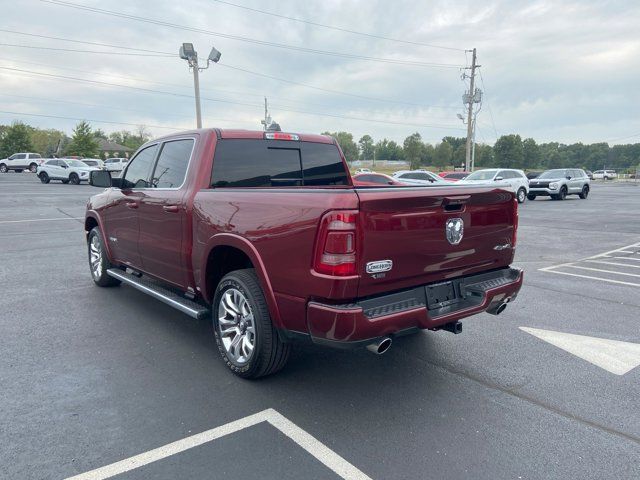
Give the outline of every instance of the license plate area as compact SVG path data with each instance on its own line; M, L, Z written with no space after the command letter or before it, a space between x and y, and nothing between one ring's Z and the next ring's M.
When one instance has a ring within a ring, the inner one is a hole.
M428 310L432 310L437 309L457 303L460 297L459 296L457 286L454 282L444 282L438 284L425 286L425 290Z

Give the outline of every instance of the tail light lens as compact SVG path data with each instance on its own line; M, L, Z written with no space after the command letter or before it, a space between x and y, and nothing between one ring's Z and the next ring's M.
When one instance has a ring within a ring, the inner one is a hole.
M314 262L314 270L319 273L335 276L350 276L357 274L357 224L358 210L343 210L341 211L333 211L325 214L321 220L319 229Z
M513 249L515 248L517 239L517 232L519 220L518 207L518 203L517 199L514 199L513 202L513 229L511 244Z

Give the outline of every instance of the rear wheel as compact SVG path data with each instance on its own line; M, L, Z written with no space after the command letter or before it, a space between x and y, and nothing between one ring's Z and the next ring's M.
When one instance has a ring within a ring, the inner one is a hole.
M525 188L520 188L517 193L517 200L520 204L524 203L527 196Z
M37 164L33 163L31 165L30 163L29 171L33 173L35 173L37 169Z
M77 174L75 173L71 173L69 176L69 182L74 185L78 185L80 184L80 180Z
M527 196L528 200L532 201L535 200L536 196L537 195L532 194L528 194Z
M45 172L41 172L39 175L39 177L42 183L44 184L48 184L50 181L50 179L47 173Z
M8 171L8 167L4 164L0 164L0 173L7 173Z
M98 227L94 227L91 231L88 237L88 253L90 269L93 281L99 286L104 287L118 286L121 282L107 274L107 270L113 267L106 254L101 233Z
M275 373L285 365L290 353L290 345L281 341L275 328L272 323L266 301L254 269L245 269L231 272L222 279L217 287L212 309L214 333L219 351L228 368L237 375L244 378L256 378Z
M585 185L582 190L579 196L581 199L587 199L589 192L589 186Z

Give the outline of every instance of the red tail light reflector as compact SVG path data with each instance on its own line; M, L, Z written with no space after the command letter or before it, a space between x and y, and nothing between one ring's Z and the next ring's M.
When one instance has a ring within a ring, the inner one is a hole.
M284 133L280 132L266 132L265 134L265 138L267 139L278 140L284 140L297 141L299 140L299 136L295 134Z
M357 248L357 221L358 211L345 210L343 211L333 211L324 215L320 223L314 261L314 270L319 273L336 276L348 276L357 274L357 260L356 256Z

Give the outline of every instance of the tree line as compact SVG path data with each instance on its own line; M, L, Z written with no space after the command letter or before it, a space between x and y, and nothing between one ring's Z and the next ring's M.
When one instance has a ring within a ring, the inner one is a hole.
M32 152L41 154L45 158L56 156L79 156L85 158L105 158L106 154L99 149L99 139L107 140L131 149L135 150L150 139L150 135L144 126L140 126L135 132L124 130L107 134L100 129L93 129L87 121L80 121L74 129L71 136L67 136L65 132L55 129L42 129L28 125L22 122L15 122L10 125L0 125L0 158L5 158L17 152ZM120 152L110 152L119 157L125 157L125 151Z
M578 143L566 144L556 142L538 143L532 138L523 139L517 134L502 135L493 146L477 142L475 149L475 168L506 167L527 170L543 170L555 168L583 168L588 170L613 169L620 171L633 170L640 166L640 143L610 146L605 142L589 144ZM466 137L445 136L440 143L435 144L425 143L417 132L407 137L401 145L385 138L375 142L370 135L364 135L356 142L350 132L322 132L336 138L349 162L357 160L403 160L409 162L412 168L427 166L442 170L447 168L464 166L466 150Z

